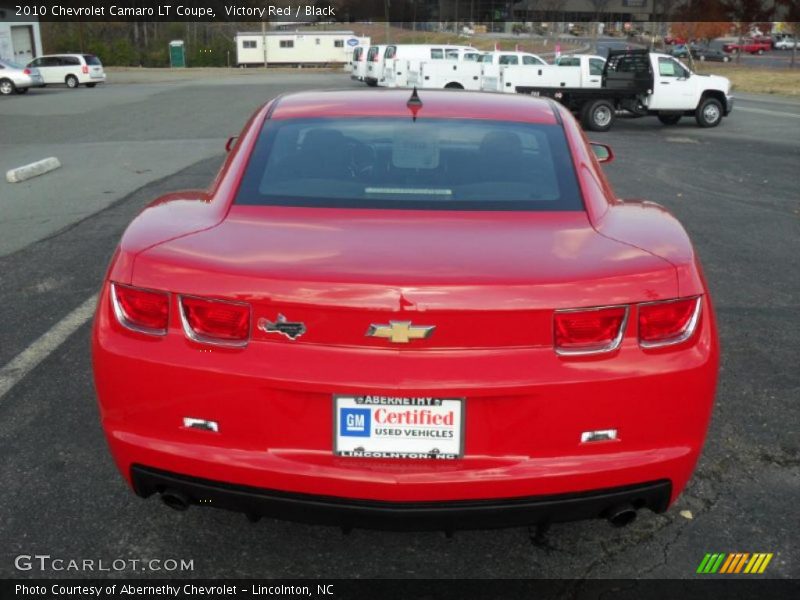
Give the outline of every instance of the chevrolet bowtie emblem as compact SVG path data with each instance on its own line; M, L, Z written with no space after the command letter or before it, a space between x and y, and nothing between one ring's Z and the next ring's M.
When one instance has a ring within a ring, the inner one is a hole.
M411 321L390 321L388 325L380 324L371 324L368 329L365 335L373 337L385 338L394 343L407 343L413 339L424 339L431 336L436 326L414 326Z

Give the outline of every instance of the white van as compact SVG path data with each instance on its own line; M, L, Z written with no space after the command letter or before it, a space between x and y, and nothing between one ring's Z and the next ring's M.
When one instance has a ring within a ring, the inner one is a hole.
M368 48L366 59L366 66L364 80L369 86L373 87L377 86L380 80L383 76L383 55L387 45L375 45Z
M359 81L364 81L366 74L367 58L368 48L364 46L358 46L354 48L350 63L351 69L351 79Z
M456 61L469 60L478 61L482 53L476 49L469 46L451 45L405 44L398 45L388 45L384 51L383 74L378 85L386 87L407 87L409 71L417 69L420 63L444 60L452 60Z
M28 63L27 67L38 69L46 85L55 84L64 84L70 88L76 88L82 84L90 88L94 87L99 83L103 83L106 79L102 64L98 58L91 54L58 54L56 55L43 55Z

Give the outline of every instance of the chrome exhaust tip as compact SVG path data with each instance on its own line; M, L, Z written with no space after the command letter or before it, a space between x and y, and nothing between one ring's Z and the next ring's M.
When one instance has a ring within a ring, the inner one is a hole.
M167 506L178 511L187 511L191 503L188 497L184 494L175 490L167 489L161 493L161 501Z
M631 504L625 504L614 507L608 511L607 516L608 521L615 527L623 527L628 525L636 519L637 515L636 509Z

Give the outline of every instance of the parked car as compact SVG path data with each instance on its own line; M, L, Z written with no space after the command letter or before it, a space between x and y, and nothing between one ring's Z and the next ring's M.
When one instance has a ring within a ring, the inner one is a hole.
M775 41L774 48L778 50L791 50L798 46L798 41L792 37L787 36Z
M668 52L668 54L674 57L679 58L689 58L690 49L688 45L684 44L677 44L672 47Z
M740 52L760 55L772 49L772 44L764 41L759 41L753 38L745 38L741 43L737 42L727 43L723 45L722 50L729 53L735 53Z
M707 47L700 47L692 49L692 57L700 61L709 61L728 62L732 59L730 55L720 50Z
M126 229L101 286L92 333L93 372L104 433L118 470L139 497L158 495L169 508L218 507L260 516L360 527L451 530L594 518L627 525L641 508L662 512L680 496L701 453L713 407L719 356L715 316L699 260L686 231L665 208L649 201L619 201L599 164L614 158L608 145L590 144L569 110L551 100L520 95L443 90L311 91L279 96L259 108L244 128L211 189L171 193L154 200Z
M678 36L667 35L664 39L664 45L685 45L687 42L686 38Z
M7 60L0 60L0 95L9 95L13 93L21 94L25 93L32 87L41 87L43 84L43 79L37 68L29 68Z
M28 68L37 68L40 72L46 85L63 84L70 88L77 88L80 84L92 88L106 80L106 76L101 61L95 56L91 54L55 54L51 55L45 55L35 59L28 64Z

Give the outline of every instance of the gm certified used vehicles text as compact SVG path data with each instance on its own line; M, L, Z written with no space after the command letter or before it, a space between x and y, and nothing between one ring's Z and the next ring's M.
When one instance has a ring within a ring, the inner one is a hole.
M157 199L129 225L112 259L100 295L93 330L93 365L103 427L118 469L140 497L158 494L174 509L200 504L283 518L362 527L456 529L593 518L625 524L642 508L663 512L687 484L700 453L711 414L717 376L718 346L713 307L693 245L679 222L657 203L618 200L596 158L611 159L610 148L590 145L568 109L551 100L482 92L364 90L296 93L270 100L247 123L210 190L174 192Z

